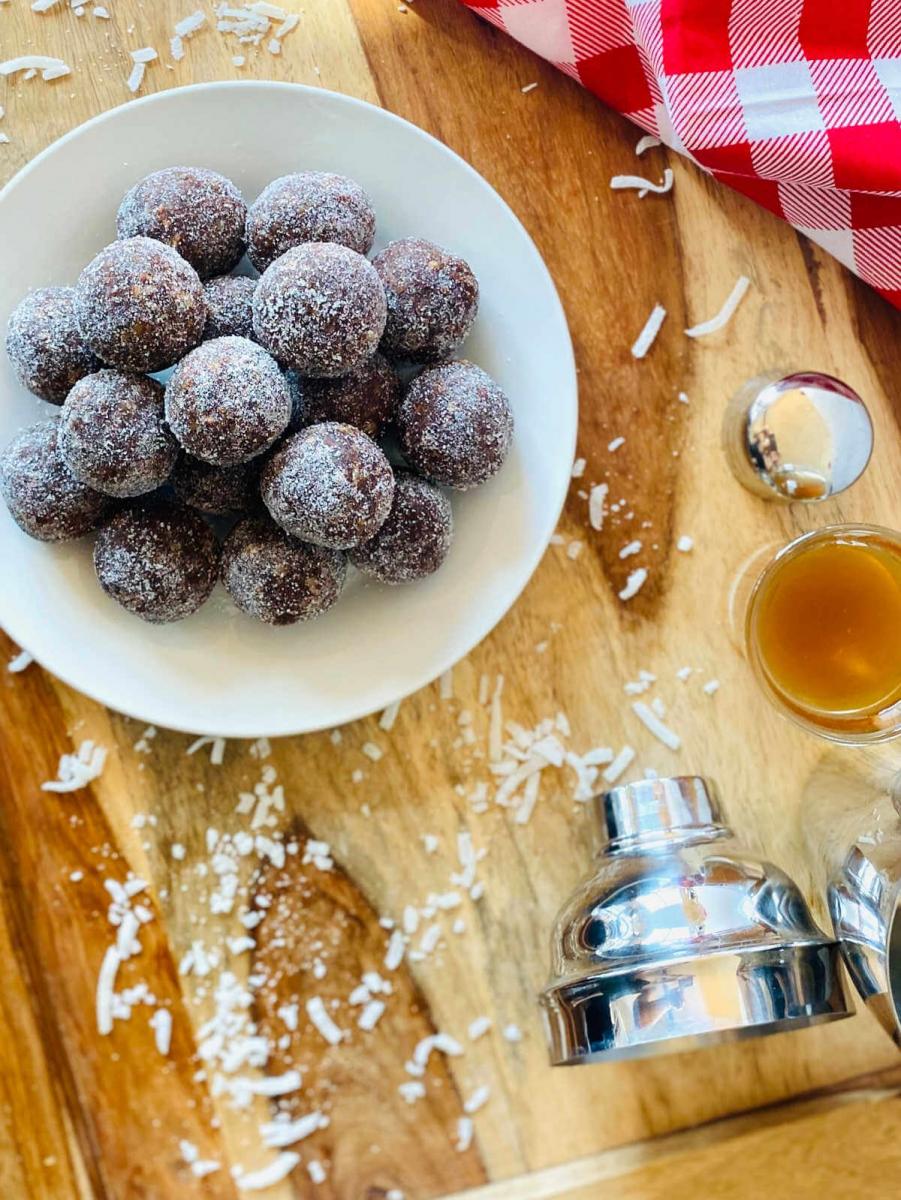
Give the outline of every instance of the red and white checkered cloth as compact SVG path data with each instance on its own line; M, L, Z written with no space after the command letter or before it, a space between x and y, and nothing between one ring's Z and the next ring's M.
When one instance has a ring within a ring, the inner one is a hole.
M572 76L611 106L719 179L786 219L901 308L901 0L462 0L469 7Z

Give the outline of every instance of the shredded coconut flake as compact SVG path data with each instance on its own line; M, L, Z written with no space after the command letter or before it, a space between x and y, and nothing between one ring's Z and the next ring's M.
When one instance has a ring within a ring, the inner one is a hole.
M34 661L33 656L26 650L22 650L8 662L7 670L11 673L20 673L27 669Z
M637 339L631 348L632 356L638 359L644 358L653 344L667 315L667 310L659 304L655 304L653 309Z
M622 776L635 759L636 753L633 747L625 744L603 773L603 777L606 782L613 784Z
M638 141L635 148L635 154L640 157L649 149L658 147L663 144L659 138L651 135L644 135Z
M49 81L70 74L72 69L63 61L59 59L40 55L25 55L0 63L0 76L6 76L19 72L25 72L27 77L32 78L40 71L43 79Z
M467 1151L471 1146L473 1138L473 1123L470 1117L464 1116L458 1119L457 1124L457 1139L455 1147L457 1151L462 1153Z
M693 548L694 544L693 538L687 535L683 535L678 538L676 545L676 549L681 552L686 553L690 552Z
M167 1056L170 1050L172 1029L172 1016L169 1010L161 1008L155 1011L151 1017L149 1023L154 1032L155 1044L158 1051L162 1056Z
M592 528L598 531L602 530L606 513L606 502L609 490L609 485L605 483L599 483L592 487L589 494L589 522Z
M657 715L648 705L641 701L635 701L631 707L636 715L653 735L671 750L676 751L681 748L681 740L678 735L662 722Z
M271 1162L264 1167L252 1172L246 1172L237 1166L232 1169L232 1174L237 1186L240 1191L259 1191L267 1189L282 1181L291 1173L301 1160L299 1155L290 1151L284 1151Z
M468 1099L464 1103L464 1112L469 1115L474 1114L485 1105L490 1097L490 1087L483 1085L476 1089Z
M641 589L648 577L648 571L644 568L638 568L629 574L625 585L618 595L621 600L625 602L633 598Z
M750 279L742 274L738 279L719 312L709 319L685 330L686 335L693 338L701 337L722 329L730 320L747 291L750 285Z
M85 740L81 744L76 754L65 754L60 757L57 780L42 783L41 790L60 794L78 791L102 775L108 752L105 747L96 745L93 741Z
M672 190L674 179L673 171L669 168L665 168L661 183L656 184L652 181L637 175L618 175L611 178L610 185L613 190L638 189L639 198L643 198L649 193L664 194Z
M393 728L397 718L401 702L397 701L387 707L383 712L379 720L379 726L383 731L388 732Z

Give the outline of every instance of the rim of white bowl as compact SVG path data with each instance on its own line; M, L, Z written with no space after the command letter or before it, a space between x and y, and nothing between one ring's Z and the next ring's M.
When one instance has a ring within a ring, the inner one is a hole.
M559 367L567 385L565 396L572 399L565 410L572 417L569 463L574 459L578 432L578 385L574 351L565 312L550 271L528 231L504 198L474 167L441 140L415 124L382 107L343 93L298 82L267 80L220 80L171 88L125 102L88 119L55 140L28 162L0 190L0 205L8 193L61 145L78 137L94 126L113 120L124 111L166 103L171 97L200 92L269 90L300 91L314 97L325 97L349 107L373 110L389 122L408 127L419 136L435 144L499 203L522 235L535 264L547 283L555 320L559 322L568 355ZM509 596L495 606L483 631L466 642L465 647L438 658L402 695L364 702L341 719L340 726L360 720L403 700L426 687L467 656L491 634L521 596L546 552L566 500L571 475L562 472L558 498L548 508L548 521L526 562L522 581ZM35 656L36 663L74 690L125 716L180 733L241 739L298 736L337 727L333 720L290 728L286 726L264 734L260 730L235 727L226 732L204 726L190 727L147 709L141 711L113 700L47 665ZM12 626L3 625L7 635L23 649L31 652Z

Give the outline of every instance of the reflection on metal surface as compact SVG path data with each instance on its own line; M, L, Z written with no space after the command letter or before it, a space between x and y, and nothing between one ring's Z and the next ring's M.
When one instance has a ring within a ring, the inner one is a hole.
M724 443L730 466L740 483L756 494L785 502L818 501L833 496L851 486L865 470L873 448L873 428L867 409L859 396L845 384L831 376L817 372L784 373L773 371L750 380L737 392L727 408L724 426Z
M730 832L719 820L713 786L697 776L646 781L616 788L594 800L602 844L595 872L577 890L559 914L552 937L552 979L541 999L552 1062L556 1065L599 1061L692 1048L696 1043L760 1035L850 1015L839 976L837 946L816 926L797 887L781 870L735 849Z

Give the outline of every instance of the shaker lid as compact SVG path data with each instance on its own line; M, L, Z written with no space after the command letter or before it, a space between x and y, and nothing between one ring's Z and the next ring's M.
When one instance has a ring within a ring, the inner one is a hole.
M713 783L697 775L643 780L613 788L595 796L592 805L603 836L609 843L677 830L706 829L719 824L718 804Z
M720 822L715 785L699 776L639 781L596 796L594 807L604 842L591 876L582 883L558 915L552 937L553 976L540 1001L553 1065L594 1062L689 1049L703 1043L763 1035L852 1015L842 987L838 946L817 926L797 885L775 865L735 849L729 830Z

